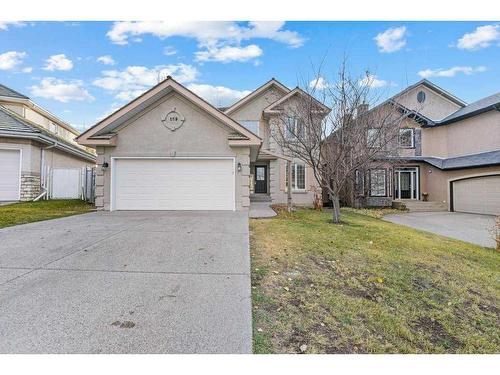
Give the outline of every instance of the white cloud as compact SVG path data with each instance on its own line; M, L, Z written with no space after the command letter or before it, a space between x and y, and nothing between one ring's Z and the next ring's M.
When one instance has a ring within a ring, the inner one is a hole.
M101 77L93 81L93 85L104 89L115 94L116 98L123 101L131 100L158 83L159 80L164 79L169 75L175 79L182 83L187 83L195 81L199 73L195 67L185 64L176 64L174 65L164 65L151 68L140 66L130 66L122 70L111 70L103 71Z
M375 88L379 88L387 86L389 83L385 80L378 79L376 75L374 75L368 74L367 76L362 79L358 82L361 87L369 87L373 89Z
M22 72L25 73L30 73L34 70L33 69L32 67L26 67L22 69Z
M66 81L50 77L42 78L39 85L35 85L30 87L32 95L43 98L56 100L65 103L71 101L91 101L95 99L84 87L83 81L79 80L70 80Z
M115 65L116 62L115 61L110 55L105 55L97 58L97 61L106 65Z
M171 56L177 54L177 50L172 46L165 46L163 50L163 54L166 56Z
M207 84L197 84L193 83L188 85L187 84L187 88L194 92L201 97L213 105L218 106L226 106L232 104L238 100L249 94L252 91L246 90L237 90L229 88L222 86L214 86Z
M67 71L72 69L73 68L73 64L71 60L66 57L65 54L56 54L58 55L53 55L49 57L46 61L46 66L45 64L44 70L53 71L58 70L63 71Z
M261 48L254 44L244 47L240 46L243 41L258 38L272 40L285 44L293 49L304 45L305 39L296 32L284 29L285 22L279 21L265 21L242 23L227 21L205 21L201 22L169 21L122 21L114 23L107 35L113 43L122 45L127 44L131 41L141 41L140 36L149 34L164 39L175 36L196 39L200 51L196 52L197 61L218 61L222 62L237 61L246 61L261 56L262 52ZM173 50L165 49L164 54L169 55L173 54Z
M309 88L319 90L323 90L327 88L328 87L328 83L326 81L323 77L319 76L319 77L309 82Z
M0 54L0 70L11 70L15 68L22 63L27 54L24 52L13 51L9 51L2 54Z
M26 23L22 22L20 22L0 21L0 30L2 31L6 31L8 30L10 26L18 27L22 27L26 26Z
M427 69L417 72L422 78L441 77L453 77L459 73L462 73L466 75L470 75L486 71L488 69L484 66L479 66L475 67L467 66L455 66L448 69Z
M283 29L285 22L278 21L249 22L248 25L242 25L236 22L224 21L211 21L197 22L175 21L140 21L136 22L126 21L121 21L114 23L107 35L113 43L120 44L127 44L131 38L146 34L150 34L163 39L170 37L177 36L196 39L202 45L211 44L218 41L236 42L236 43L253 38L271 39L288 45L291 47L299 47L304 43L304 39L296 32Z
M481 26L476 28L473 32L464 34L457 42L457 46L459 49L474 50L489 47L492 43L496 42L500 42L500 25L487 25Z
M245 47L234 46L225 46L220 48L216 47L208 47L207 50L195 52L197 62L198 61L216 61L226 63L235 61L242 62L259 57L263 54L262 50L258 45L252 44Z
M387 53L391 53L399 50L406 45L406 39L405 39L407 31L405 25L397 28L390 28L383 32L378 34L374 39L377 45L380 52Z

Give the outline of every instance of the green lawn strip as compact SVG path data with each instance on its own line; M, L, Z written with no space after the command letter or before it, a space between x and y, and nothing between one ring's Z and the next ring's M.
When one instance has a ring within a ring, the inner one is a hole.
M307 345L306 353L491 353L500 351L500 309L500 252L386 222L348 210L343 210L344 225L330 225L330 213L299 209L293 216L251 221L251 239L254 328L254 352L299 353L301 345Z
M33 222L51 219L73 215L88 212L93 210L94 206L80 200L42 200L44 201L30 202L23 202L0 206L0 228L5 227Z

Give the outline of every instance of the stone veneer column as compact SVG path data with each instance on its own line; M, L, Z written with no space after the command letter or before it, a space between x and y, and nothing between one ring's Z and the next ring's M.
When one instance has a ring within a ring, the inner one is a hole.
M104 173L101 167L104 160L104 147L97 147L96 150L97 154L97 158L96 162L97 166L96 168L95 189L95 205L97 209L102 210L104 209Z
M249 149L245 148L238 152L236 160L236 169L235 173L240 174L239 179L236 177L236 181L240 180L240 186L236 190L236 197L239 191L240 200L236 204L236 209L248 209L250 205L250 160ZM237 167L238 163L241 163L241 172L237 172Z
M276 160L270 160L270 192L271 200L273 204L277 203L281 203L279 200L279 195L280 181L280 160L278 159Z
M20 201L28 201L32 200L38 196L41 192L40 183L40 176L37 174L22 173L21 178Z

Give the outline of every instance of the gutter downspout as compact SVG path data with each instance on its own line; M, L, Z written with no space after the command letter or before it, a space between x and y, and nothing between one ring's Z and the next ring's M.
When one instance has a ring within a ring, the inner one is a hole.
M45 150L53 148L57 146L57 141L55 141L54 144L44 147L41 148L40 169L40 174L41 178L43 175L44 179L44 182L46 182L46 179L44 175L45 159ZM47 191L47 186L42 185L42 182L40 187L42 191L37 197L33 199L33 201L37 201L41 199L42 197L47 196L48 190Z

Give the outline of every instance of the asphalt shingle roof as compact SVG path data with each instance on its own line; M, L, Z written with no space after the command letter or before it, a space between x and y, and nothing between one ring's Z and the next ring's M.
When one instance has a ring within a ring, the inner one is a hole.
M461 118L469 116L481 111L491 109L496 105L500 104L500 92L492 95L485 98L481 99L462 108L443 119L437 124L444 124L452 122Z
M25 99L29 99L27 96L23 95L16 91L4 85L0 84L0 96L12 97L17 98Z
M9 113L9 111L4 107L0 105L0 131L10 131L32 133L40 133L40 130L29 124L19 119L13 115Z
M29 137L41 137L52 142L57 142L60 144L64 144L66 148L69 148L93 159L93 155L61 138L42 128L25 121L16 114L1 105L0 106L0 133L14 134L15 135L24 134Z
M439 169L444 170L448 170L495 165L500 165L500 150L486 152L469 155L447 158L428 157L422 156L403 158L404 160L415 161L422 161L434 166Z

